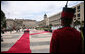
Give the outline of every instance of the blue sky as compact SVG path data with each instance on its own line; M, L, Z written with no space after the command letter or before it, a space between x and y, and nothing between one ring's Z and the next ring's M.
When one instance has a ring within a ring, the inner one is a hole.
M2 1L1 6L2 11L5 13L7 19L16 19L14 18L19 19L29 19L39 21L43 20L45 18L43 18L45 13L46 13L48 17L53 16L51 15L57 14L57 13L62 11L62 9L65 5L67 1ZM76 5L82 2L85 2L83 1L68 1L68 7L71 7Z

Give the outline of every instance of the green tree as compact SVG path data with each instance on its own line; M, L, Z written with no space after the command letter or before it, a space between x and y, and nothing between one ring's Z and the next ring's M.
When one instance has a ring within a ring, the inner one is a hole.
M50 24L49 26L51 29L52 25L52 24Z
M2 27L6 28L6 18L4 13L1 9L1 28L4 28Z

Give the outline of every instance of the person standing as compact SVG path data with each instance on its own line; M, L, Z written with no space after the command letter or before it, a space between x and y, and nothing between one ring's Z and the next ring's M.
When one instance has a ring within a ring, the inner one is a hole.
M74 28L72 27L71 26L73 19L75 11L74 9L70 8L64 7L62 12L61 15L61 22L62 28L58 29L53 31L51 40L50 45L50 53L81 53L82 51L82 40L81 33Z

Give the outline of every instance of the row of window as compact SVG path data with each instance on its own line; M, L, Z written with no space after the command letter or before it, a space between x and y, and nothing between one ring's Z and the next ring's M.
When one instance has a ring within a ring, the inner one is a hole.
M77 5L77 9L80 9L80 4L78 7ZM76 7L74 8L76 11Z
M76 12L80 12L80 6L81 5L77 6L77 10L75 6L74 10L75 9L76 10L78 11Z
M74 15L74 17L80 17L80 13L78 14L76 15L78 16Z
M79 21L80 19L80 13L76 14L78 15L75 14L74 16L74 20L76 20L76 16ZM77 12L80 12L80 5L74 8Z

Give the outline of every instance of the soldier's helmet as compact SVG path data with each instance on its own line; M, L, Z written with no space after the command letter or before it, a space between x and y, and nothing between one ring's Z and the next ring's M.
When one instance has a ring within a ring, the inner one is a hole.
M73 19L75 11L75 9L71 8L64 7L62 13L61 14L61 18L72 18Z

